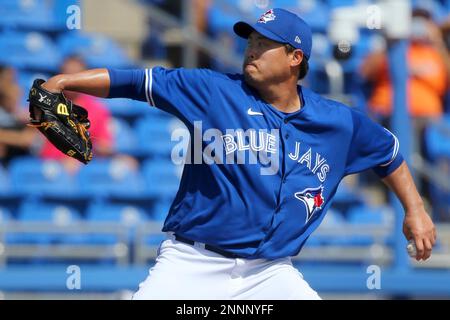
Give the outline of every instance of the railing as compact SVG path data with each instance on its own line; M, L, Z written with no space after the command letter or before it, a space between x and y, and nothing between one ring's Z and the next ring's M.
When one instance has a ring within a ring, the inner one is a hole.
M0 267L5 265L12 259L30 259L75 260L91 261L96 262L103 261L108 259L117 264L122 266L133 263L131 251L136 242L134 234L136 229L116 222L78 222L66 225L42 222L13 222L0 225ZM153 235L158 234L160 227L160 223L147 223L146 228ZM47 237L52 241L31 241L23 236L30 235L35 238L41 236ZM107 241L90 238L90 236L112 236ZM11 236L16 237L15 241L9 241ZM20 241L16 240L18 235ZM152 258L156 257L156 249L155 254ZM72 236L77 236L76 240Z
M146 265L157 257L158 244L148 244L148 238L154 236L164 239L164 234L160 232L161 224L156 222L149 222L133 227L127 227L120 223L84 222L63 226L51 223L43 223L14 222L0 225L0 267L7 265L9 261L18 258L29 260L38 259L46 259L68 261L74 260L79 261L100 262L108 259L113 263L120 266L133 265ZM358 262L382 265L389 265L393 260L394 250L387 242L388 237L392 235L393 229L390 225L353 225L344 223L337 226L320 227L312 236L318 241L322 241L326 244L306 245L298 256L294 257L293 261L308 262L352 263ZM450 268L450 225L439 225L438 230L440 245L435 251L430 261L416 266L435 268ZM8 243L8 237L12 235L23 235L25 234L42 235L54 237L59 237L57 241L45 243ZM112 235L117 241L109 243L100 243L88 240L88 235ZM364 245L353 243L349 239L354 236L363 236L372 239L371 244ZM81 241L70 242L70 237L75 235L87 238ZM337 240L348 239L341 245Z
M444 191L450 194L450 178L448 175L444 174L434 166L427 162L421 155L417 153L413 155L411 165L415 171L422 176L426 178Z
M234 52L224 49L223 44L218 41L209 38L195 29L192 23L192 17L185 17L185 24L176 18L155 6L148 3L148 8L147 13L149 18L159 24L168 29L173 28L177 29L183 41L184 55L183 63L184 67L197 67L196 56L193 52L196 47L207 53L208 55L219 59L230 66L239 69L242 67L242 57L237 56ZM190 4L189 1L183 1L188 8Z

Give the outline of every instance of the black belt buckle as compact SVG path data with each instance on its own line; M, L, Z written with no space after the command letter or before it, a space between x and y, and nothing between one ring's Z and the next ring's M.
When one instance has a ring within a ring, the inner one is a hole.
M212 252L216 253L225 257L234 259L235 258L239 258L239 256L233 253L228 252L216 247L210 246L212 245L205 244L205 249ZM178 235L174 235L175 239L176 240L193 246L195 245L195 241L194 241Z

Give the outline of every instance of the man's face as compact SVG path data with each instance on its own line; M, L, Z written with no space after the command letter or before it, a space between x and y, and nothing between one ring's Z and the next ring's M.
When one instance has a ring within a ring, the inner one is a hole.
M243 66L243 73L247 83L255 87L276 82L283 82L290 76L292 56L286 52L285 46L282 44L271 40L254 31L249 35Z

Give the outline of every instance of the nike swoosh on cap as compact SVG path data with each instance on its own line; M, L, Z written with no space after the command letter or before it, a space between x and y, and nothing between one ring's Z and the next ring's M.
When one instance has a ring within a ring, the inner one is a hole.
M247 112L249 116L250 115L253 115L251 116L256 115L261 115L262 117L263 113L254 111L252 111L252 108L249 108Z

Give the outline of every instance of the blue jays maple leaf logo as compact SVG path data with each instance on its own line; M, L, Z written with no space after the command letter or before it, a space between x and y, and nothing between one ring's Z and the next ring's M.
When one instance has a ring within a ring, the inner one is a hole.
M299 200L305 205L307 214L305 223L309 221L316 211L321 209L325 201L323 197L323 185L315 188L307 188L302 191L295 193L295 197Z
M262 15L258 21L260 23L267 23L267 22L275 20L276 16L273 9L271 9Z

